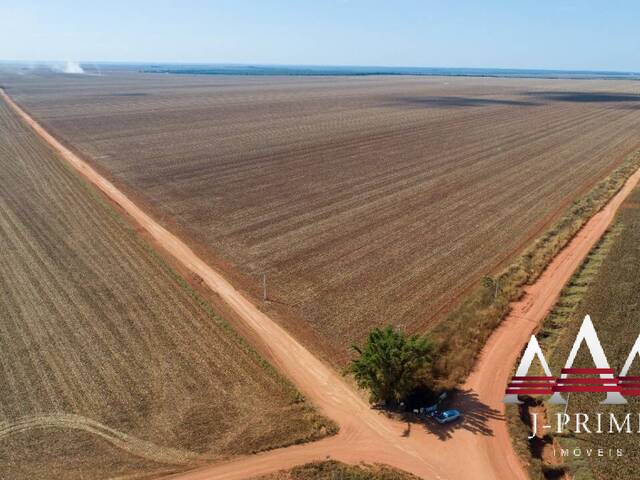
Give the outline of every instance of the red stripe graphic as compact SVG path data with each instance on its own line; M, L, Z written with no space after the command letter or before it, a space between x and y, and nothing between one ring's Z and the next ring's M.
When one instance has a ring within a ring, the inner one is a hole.
M553 386L552 389L555 392L619 392L621 391L620 387L616 386L577 386Z
M555 382L522 382L518 381L520 382L511 382L507 385L510 386L514 387L523 386L528 386L545 388L549 388L554 385L555 385Z
M513 375L512 380L547 380L554 381L556 377L538 376L514 376Z
M568 378L562 379L557 379L557 384L614 384L614 385L618 383L617 379L584 378Z
M525 394L534 395L550 395L553 393L551 389L515 389L507 388L506 390L506 394L522 394L527 395Z
M595 393L606 392L619 392L624 395L635 396L640 396L640 376L629 376L617 378L556 378L544 376L513 376L506 390L507 394L549 395L555 392L591 392ZM562 374L585 375L614 375L614 369L582 368L562 369Z
M628 389L622 388L621 390L621 394L624 396L640 396L640 388L636 388Z

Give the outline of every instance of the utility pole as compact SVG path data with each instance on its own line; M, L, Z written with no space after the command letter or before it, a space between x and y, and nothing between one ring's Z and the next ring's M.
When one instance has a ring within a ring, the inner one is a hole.
M566 416L568 409L570 394L571 392L568 392L567 396L567 400L565 404L564 412L564 416L565 414Z
M267 295L267 286L266 273L267 272L263 273L263 279L262 277L263 283L263 301L265 301L266 302L268 298Z

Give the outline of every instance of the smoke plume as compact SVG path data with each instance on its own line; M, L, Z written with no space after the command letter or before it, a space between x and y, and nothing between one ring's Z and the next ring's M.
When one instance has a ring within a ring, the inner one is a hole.
M81 65L77 62L71 61L67 61L61 70L63 73L72 74L84 74L85 72Z

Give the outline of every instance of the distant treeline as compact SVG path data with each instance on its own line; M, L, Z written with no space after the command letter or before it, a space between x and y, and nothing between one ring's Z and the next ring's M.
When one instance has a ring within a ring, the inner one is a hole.
M557 79L635 79L640 80L640 73L636 73L605 71L575 71L553 70L522 69L464 68L397 67L335 66L260 65L150 65L141 67L141 72L148 73L191 74L206 75L258 75L311 76L352 76L397 75L445 76L480 77L544 78Z

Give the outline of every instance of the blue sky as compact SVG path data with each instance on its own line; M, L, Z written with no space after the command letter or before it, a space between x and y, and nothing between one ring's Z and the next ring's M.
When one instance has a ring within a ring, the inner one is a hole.
M640 1L521 0L445 1L284 0L156 1L114 0L90 2L20 0L12 1L0 0L0 60L41 60L234 63L477 67L586 69L640 71Z

